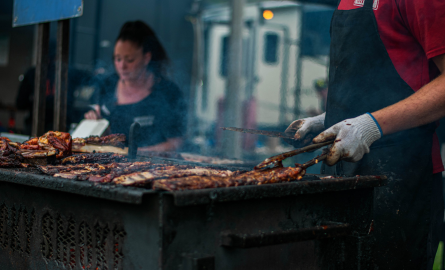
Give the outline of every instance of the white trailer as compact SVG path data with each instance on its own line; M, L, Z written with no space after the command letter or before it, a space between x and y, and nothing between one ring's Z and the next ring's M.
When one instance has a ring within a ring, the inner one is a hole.
M333 8L316 5L305 5L294 2L282 1L270 1L246 5L244 11L243 50L243 86L242 101L255 100L255 120L258 127L281 127L287 125L296 118L306 116L308 110L320 110L320 102L313 87L313 80L327 77L328 58L326 48L320 52L321 45L323 40L329 39L328 32L330 18L324 17L332 15ZM221 112L218 105L224 97L226 91L228 40L230 33L230 7L222 5L208 7L202 13L201 20L203 27L203 46L205 51L202 84L196 91L195 114L202 125L209 127L217 121ZM324 33L308 32L317 21L304 19L315 13L324 14L322 25L316 27L325 29ZM303 31L311 42L304 42ZM305 55L311 50L316 52L309 57ZM273 18L267 19L263 18L272 14Z

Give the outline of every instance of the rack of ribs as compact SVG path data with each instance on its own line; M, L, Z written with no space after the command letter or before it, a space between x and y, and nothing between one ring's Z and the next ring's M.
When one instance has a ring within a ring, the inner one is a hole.
M179 190L188 190L195 189L216 188L249 185L256 185L287 182L294 180L301 180L306 171L300 167L282 167L280 168L274 168L261 171L251 171L232 176L223 176L219 175L207 176L193 176L174 179L168 179L155 181L153 184L153 189L170 190L168 191Z
M175 166L175 170L169 169L171 168L153 170L142 172L137 172L129 174L122 175L113 179L113 183L128 186L147 186L151 185L154 180L166 178L172 179L185 177L192 176L196 176L200 177L205 176L218 176L225 177L232 176L239 173L228 170L223 170L211 169L199 167L188 169L178 170Z
M126 162L127 158L124 156L119 154L111 153L84 153L80 154L76 154L62 159L61 164L74 164L95 163L99 163L101 164L117 162Z
M95 163L60 165L56 165L38 166L38 169L42 172L53 176L77 180L99 182L110 182L115 178L124 175L131 174L137 172L153 170L171 171L190 168L186 165L181 165L171 166L163 164L154 164L150 162L127 162L121 163L113 162L115 163L101 164Z

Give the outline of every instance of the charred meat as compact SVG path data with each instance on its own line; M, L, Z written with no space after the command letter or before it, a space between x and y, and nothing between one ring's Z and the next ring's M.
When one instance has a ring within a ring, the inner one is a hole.
M27 167L27 164L24 164L24 158L19 154L20 143L11 142L8 138L4 137L0 137L0 167L5 168L14 168Z
M82 145L82 146L87 144L98 145L106 145L113 146L121 148L125 147L126 136L123 134L110 134L112 135L102 136L90 136L86 138L74 138L73 143L77 145Z
M20 145L20 149L23 150L23 155L28 158L49 156L56 155L57 158L62 158L71 155L72 147L72 141L71 137L69 133L54 131L49 131L42 136L37 138L32 138Z
M294 180L301 180L305 173L305 170L299 167L294 168L292 167L284 167L280 168L274 168L262 171L251 171L234 176L193 176L174 179L158 180L153 183L153 189L171 190L182 190L197 189L214 188L249 185L256 185L287 182Z
M154 180L166 178L172 179L173 178L178 178L190 176L218 176L225 177L234 175L236 173L228 170L221 170L202 168L196 167L196 168L180 170L162 169L154 170L143 172L137 172L120 176L113 179L113 183L124 185L134 185L143 186L150 185Z
M46 174L52 175L56 177L59 177L85 181L86 180L96 182L110 182L115 178L124 175L133 174L131 173L146 171L168 171L183 170L188 168L188 166L184 165L171 166L163 164L154 164L150 162L134 162L130 163L120 163L98 164L89 164L91 163L83 164L61 165L56 166L52 165L46 166L38 166L39 170Z
M64 158L61 163L64 164L69 164L90 163L97 163L101 164L117 162L126 162L127 160L125 156L113 153L85 153L81 154L77 154Z

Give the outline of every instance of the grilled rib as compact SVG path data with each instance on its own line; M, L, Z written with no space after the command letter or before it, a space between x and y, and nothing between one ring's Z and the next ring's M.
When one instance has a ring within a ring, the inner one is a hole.
M154 170L147 172L138 172L130 174L123 175L115 178L113 180L114 183L124 185L150 185L153 180L164 178L177 178L191 176L220 176L225 177L234 175L234 172L227 170L219 170L203 168L192 168L194 169L176 170Z
M182 165L171 166L163 164L154 164L150 162L134 162L130 163L125 163L93 164L88 163L84 164L56 165L38 166L38 168L41 172L58 177L80 180L87 180L95 182L110 182L114 178L123 175L130 174L136 172L151 170L172 171L180 169L186 169L190 166Z
M63 159L61 163L64 164L69 164L90 163L106 163L119 162L123 162L127 161L126 157L125 156L113 153L85 153L83 154L78 154L67 157Z
M126 136L123 134L113 134L105 136L98 137L100 136L90 136L86 138L75 138L73 141L74 144L83 145L87 144L100 145L106 145L118 147L123 148L125 147Z

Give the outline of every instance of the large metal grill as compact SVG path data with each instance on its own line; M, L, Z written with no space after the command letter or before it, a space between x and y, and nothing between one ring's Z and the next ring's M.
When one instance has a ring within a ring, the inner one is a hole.
M368 269L371 263L369 231L372 223L373 188L385 184L385 177L357 177L320 180L316 175L306 176L302 181L280 184L169 192L162 192L137 188L80 182L40 175L36 171L0 169L0 264L3 269L233 269L244 269L251 267L258 269Z

